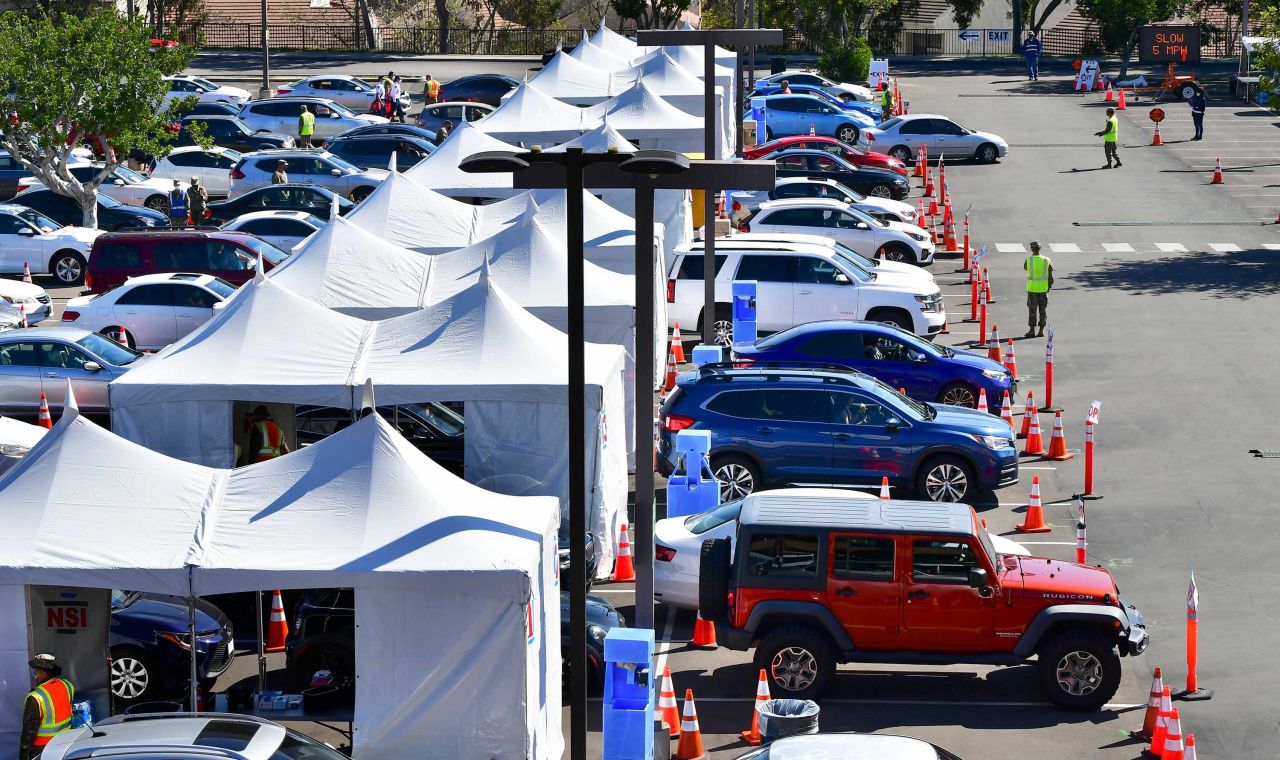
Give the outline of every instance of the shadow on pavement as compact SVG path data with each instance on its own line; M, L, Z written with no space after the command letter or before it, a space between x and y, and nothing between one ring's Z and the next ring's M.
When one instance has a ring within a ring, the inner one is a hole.
M1215 298L1243 299L1280 293L1280 269L1277 265L1277 252L1252 249L1228 254L1194 252L1156 259L1109 260L1064 278L1067 290L1077 286L1088 288L1111 288L1138 293L1160 294L1182 292L1203 294Z

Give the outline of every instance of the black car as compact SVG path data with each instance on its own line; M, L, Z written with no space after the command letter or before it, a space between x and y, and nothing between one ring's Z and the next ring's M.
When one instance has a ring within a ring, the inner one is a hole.
M598 565L598 561L595 551L593 534L588 531L585 535L585 543L584 552L586 560L586 574L587 578L585 590L589 592L593 584ZM568 537L562 533L558 540L558 560L560 575L563 580L569 578L571 569L570 564L570 549Z
M98 228L112 231L128 229L169 227L169 219L165 214L146 207L124 204L100 193L98 197ZM46 188L40 188L25 191L14 197L12 202L31 208L64 225L82 225L83 213L77 201Z
M372 124L350 129L337 135L333 139L339 139L353 137L389 135L401 135L419 138L434 144L437 138L436 132L411 124L390 122L381 124Z
M184 694L188 686L191 643L186 600L179 597L136 592L112 591L109 643L111 660L110 673L112 694L118 699L135 702ZM228 618L214 604L198 599L196 606L196 632L197 676L203 685L209 685L231 665L233 657L233 630Z
M428 403L378 407L377 412L400 431L406 439L435 462L459 477L463 477L463 450L465 423L462 417L440 403ZM351 412L344 408L305 406L297 407L295 415L295 429L299 446L311 445L349 426L352 422Z
M465 101L480 102L496 107L507 93L519 86L519 82L512 77L496 74L481 74L461 77L442 86L437 102L454 101Z
M209 138L214 145L233 149L242 152L286 148L294 147L294 139L287 135L266 131L255 132L237 116L188 116L183 119L175 139L175 145L179 147L197 144L187 125L198 124L203 127L205 136Z
M355 672L354 639L354 591L348 588L338 589L318 589L305 592L295 610L286 644L286 665L293 688L300 690L309 686L314 672L328 669L339 684L353 679ZM592 688L602 688L604 665L603 654L605 637L612 628L625 626L626 622L620 613L603 598L588 595L586 599L589 678ZM569 646L569 594L561 592L561 639L562 657Z
M324 219L329 218L335 197L338 201L339 215L345 215L356 206L354 202L325 188L310 184L290 183L262 187L229 200L208 204L211 223L220 224L250 212L266 210L290 210L307 212Z
M221 102L201 102L188 109L181 111L177 115L181 117L194 116L238 116L241 107Z
M863 194L900 200L906 198L909 192L909 184L907 178L893 171L875 167L855 166L828 151L808 149L793 149L780 151L772 156L776 164L776 176L781 177L799 176L834 180Z
M19 180L31 175L31 171L27 169L7 151L0 151L0 200L6 200L13 197L17 193Z
M375 168L382 169L389 168L391 154L395 152L397 170L402 171L418 163L432 153L436 147L431 143L420 138L403 135L369 135L371 136L337 137L330 140L324 145L328 151L363 169Z

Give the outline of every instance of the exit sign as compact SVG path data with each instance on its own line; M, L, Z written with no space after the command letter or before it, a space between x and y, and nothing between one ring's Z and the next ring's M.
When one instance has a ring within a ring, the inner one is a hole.
M1140 28L1139 41L1139 61L1145 63L1199 63L1201 54L1201 32L1198 26L1148 26Z

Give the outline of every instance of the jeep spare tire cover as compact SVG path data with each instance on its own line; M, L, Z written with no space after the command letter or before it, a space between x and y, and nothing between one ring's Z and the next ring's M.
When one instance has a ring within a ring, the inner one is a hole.
M731 547L729 538L705 540L702 545L699 576L699 611L704 620L717 621L727 618L728 612L727 599L731 569Z

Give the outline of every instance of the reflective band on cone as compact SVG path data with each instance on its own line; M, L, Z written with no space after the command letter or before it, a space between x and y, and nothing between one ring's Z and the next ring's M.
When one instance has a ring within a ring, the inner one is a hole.
M28 263L24 262L23 267L23 271L22 282L29 284L33 284L32 276L30 268Z
M993 324L991 330L991 334L987 342L988 358L992 361L998 364L1002 362L1002 357L999 345L1000 341L998 329L998 325Z
M1061 410L1057 410L1055 414L1055 421L1049 448L1043 459L1053 461L1067 461L1075 456L1067 450Z
M1133 737L1150 740L1153 736L1160 709L1161 699L1163 692L1163 684L1161 668L1155 667L1142 728L1138 731L1130 732Z
M273 594L267 633L267 643L263 651L270 653L285 651L285 645L288 634L288 625L285 614L281 591L277 589Z
M672 352L677 364L685 363L686 358L678 322L676 322L674 326L672 337Z
M1184 748L1178 708L1174 707L1168 722L1162 751L1160 756L1165 760L1184 760Z
M1016 380L1018 377L1016 358L1013 339L1011 338L1007 340L1007 348L1005 353L1003 362L1005 367L1010 371L1012 378Z
M38 415L38 425L43 428L48 429L52 429L51 415L47 401L46 393L42 391L40 394L40 401Z
M1027 434L1022 453L1025 456L1041 456L1045 454L1042 436L1039 423L1038 414L1035 408L1028 408L1025 413L1030 416L1030 426Z
M636 580L635 572L627 524L623 522L620 533L614 571L612 578L613 582L631 582Z
M1170 687L1166 684L1163 688L1160 705L1151 743L1147 752L1158 757L1162 754L1169 720L1173 709Z
M985 388L980 389L976 410L985 413L989 413L989 407L986 395Z
M1011 398L1007 389L1003 393L1000 418L1007 423L1012 430L1013 422L1011 407Z

